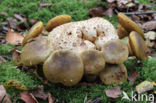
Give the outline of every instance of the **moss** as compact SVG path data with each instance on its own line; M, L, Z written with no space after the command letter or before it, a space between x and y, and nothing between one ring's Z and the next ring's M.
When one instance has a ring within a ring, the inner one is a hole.
M83 1L83 0L78 1L78 0L45 0L45 2L54 4L50 7L46 7L42 8L38 5L42 2L41 1L35 0L3 0L0 5L0 11L6 12L10 15L8 16L13 16L15 13L22 14L26 15L28 18L31 18L43 21L45 23L47 23L48 20L55 16L63 14L68 14L72 16L73 20L74 21L86 19L88 18L88 10L91 8L96 6L97 4L95 3L99 0L92 0L84 2ZM2 17L0 21L5 20L5 17ZM7 8L8 7L10 8Z
M11 44L4 44L0 45L0 55L11 55L11 51L10 53L9 50L13 49L15 46Z
M36 79L31 72L25 73L20 70L15 66L14 66L12 62L5 62L7 63L2 63L0 66L0 76L1 80L0 78L0 83L2 83L2 84L7 81L10 80L17 80L19 81L27 87L32 89L33 88L37 87L39 83L39 82L36 81Z

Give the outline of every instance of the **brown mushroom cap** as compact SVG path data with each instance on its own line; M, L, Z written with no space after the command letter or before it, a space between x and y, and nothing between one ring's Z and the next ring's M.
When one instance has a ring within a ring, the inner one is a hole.
M142 29L140 29L142 28L138 26L140 25L138 25L125 15L122 13L118 13L117 18L118 16L118 21L122 27L124 27L126 31L131 32L131 31L135 31L138 32L144 39L144 33Z
M76 55L77 54L70 50L66 50L62 49L64 50L57 50L52 53L44 63L43 68L44 73L47 79L53 83L61 83L66 86L72 86L78 83L81 79L84 73L84 70L83 63L80 57Z
M125 44L126 44L128 48L129 54L130 55L131 55L132 57L133 53L132 49L130 45L130 41L128 36L125 37L121 39Z
M51 30L57 26L70 22L72 18L71 17L70 15L59 15L61 16L57 16L48 21L47 25L46 26L46 30L50 32Z
M100 78L103 83L108 85L109 84L119 84L127 80L127 70L125 66L123 65L125 64L115 65L107 64L104 70L99 74Z
M25 45L22 49L21 55L20 58L21 56L21 61L24 65L29 66L36 65L45 61L46 59L50 54L53 50L52 44L51 43L48 39L47 37L40 36L35 38L34 39Z
M84 66L85 75L86 74L97 74L103 70L105 66L105 62L102 52L95 50L87 50L83 51L80 55L80 56L82 59Z
M135 55L138 59L143 60L147 58L147 55L146 54L148 50L148 48L144 40L143 39L137 32L133 31L132 31L129 36L130 42L131 47Z
M120 40L118 39L110 41L109 41L103 45L102 51L104 56L104 58L106 62L106 63L117 64L122 64L128 57L129 52L128 54L128 48L126 44Z
M124 37L129 35L128 31L126 31L120 24L117 28L117 32L120 39Z
M29 29L29 33L24 37L23 43L22 41L22 46L24 46L27 42L29 39L39 36L42 32L43 28L43 22L40 21L38 22L32 26L30 30Z

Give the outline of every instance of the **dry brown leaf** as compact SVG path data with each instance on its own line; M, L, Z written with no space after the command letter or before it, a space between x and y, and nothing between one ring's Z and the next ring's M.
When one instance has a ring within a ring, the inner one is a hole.
M23 93L20 93L20 98L26 103L38 103L38 102L34 96L30 93L25 92L21 92Z
M156 21L150 21L145 23L142 25L142 28L147 31L156 30Z
M138 76L138 73L136 71L132 72L128 77L128 80L132 82L133 83L134 83Z
M43 87L39 86L39 87L31 91L30 92L35 96L33 97L39 98L45 100L48 98L48 95L44 93L44 91Z
M9 22L9 27L13 29L16 29L18 23L16 19L11 17L9 17L8 19L7 17L8 24Z
M5 39L7 42L15 45L18 45L22 43L24 37L20 34L16 32L12 31L9 29Z
M112 88L110 90L106 90L105 92L107 97L114 98L118 98L121 94L122 93L120 89L120 87L116 87Z
M103 15L111 17L113 16L113 9L111 8L107 9L103 14Z
M93 8L89 10L89 14L93 17L99 17L104 16L103 12L104 14L104 11L102 7L97 7L99 8Z
M20 15L18 14L14 14L14 17L22 22L25 22L26 20L26 18L24 18Z
M12 103L3 85L0 85L0 103Z
M12 56L12 58L13 60L18 61L20 60L20 56L19 51L18 53L15 49Z
M54 103L54 101L50 93L48 93L48 99L49 103Z

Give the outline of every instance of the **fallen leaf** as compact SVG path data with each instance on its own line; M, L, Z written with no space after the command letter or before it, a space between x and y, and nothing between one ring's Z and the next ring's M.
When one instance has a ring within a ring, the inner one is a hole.
M136 71L132 72L128 77L128 80L132 82L133 83L134 83L138 76L138 73Z
M0 103L12 103L3 85L0 85Z
M4 12L0 12L0 15L4 16L8 16L8 13Z
M142 26L143 29L147 31L156 30L156 21L148 21L150 22L145 22Z
M12 29L16 29L18 23L16 19L11 17L9 17L8 19L7 17L8 24L9 22L9 27Z
M50 93L48 93L48 100L49 102L47 103L54 103L54 101Z
M9 29L5 39L7 42L12 44L17 45L21 44L24 38L22 35L16 32L12 31Z
M18 14L14 14L14 17L22 22L25 22L26 20L26 18L24 18L20 15Z
M40 7L51 7L53 4L52 3L48 4L50 3L40 3Z
M20 56L19 52L16 51L18 50L14 50L12 57L12 59L16 61L20 61Z
M113 9L111 8L107 9L103 14L103 15L111 17L113 16Z
M127 8L126 5L127 4L133 1L131 0L117 0L117 4L118 8L122 9Z
M20 82L16 80L8 80L10 81L6 81L4 84L5 87L9 87L14 88L21 90L28 90L28 89L25 85Z
M104 14L104 11L102 7L97 7L99 8L93 8L89 10L89 14L93 17L99 17L104 16L103 12Z
M39 98L45 100L49 97L47 96L49 95L45 94L43 87L39 86L40 87L36 88L31 91L30 92L35 96L33 97Z
M118 98L122 93L120 89L120 87L115 87L113 88L109 89L111 90L106 90L105 92L107 97L116 98Z
M20 93L20 98L26 103L38 103L38 102L34 96L30 93L25 92L21 92L23 93Z
M153 83L148 81L144 81L142 82L136 86L136 90L139 94L142 93L152 90L154 87Z

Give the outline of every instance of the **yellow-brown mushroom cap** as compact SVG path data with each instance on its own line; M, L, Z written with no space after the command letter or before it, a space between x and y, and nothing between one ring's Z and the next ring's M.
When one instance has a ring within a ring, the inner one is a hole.
M28 33L24 38L23 43L22 41L22 46L24 46L27 42L29 39L39 36L42 32L43 28L43 22L40 21L38 22L32 26Z
M60 15L58 16L57 16L48 21L48 22L46 26L46 30L50 32L51 30L57 26L70 22L72 18L71 17L70 15Z
M129 32L130 34L131 31L135 31L139 33L142 37L144 40L144 33L142 29L140 29L142 28L138 26L140 25L138 25L129 18L124 14L122 13L118 13L117 18L118 16L118 21L121 26L125 28L125 30Z
M147 58L147 54L146 54L148 50L148 48L144 40L143 39L137 32L133 31L132 31L129 36L130 42L131 47L134 53L137 58L143 60Z
M102 71L103 70L105 66L105 62L104 57L102 53L102 52L95 50L87 50L83 51L80 55L80 56L82 59L84 66L85 75L86 74L95 74L95 75Z
M101 71L99 75L101 80L103 83L108 85L111 84L119 84L127 80L127 70L125 66L124 65L124 64L117 65L107 64L104 70L102 72Z
M24 65L29 66L36 65L40 63L43 63L53 50L53 47L51 43L48 39L49 38L42 36L40 36L33 39L33 40L28 43L22 48L21 54L20 58L21 56L21 61Z
M84 69L82 60L81 59L77 54L70 50L57 50L53 52L44 63L43 68L44 73L47 79L53 83L61 83L66 86L72 86L78 83L81 79L84 73Z
M103 45L102 51L104 56L104 58L106 62L106 63L117 64L121 64L128 58L128 54L129 54L127 45L125 43L118 39L110 41L109 41Z

